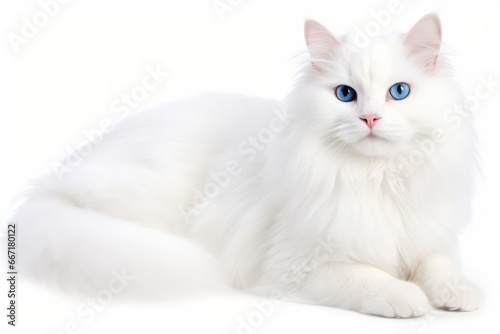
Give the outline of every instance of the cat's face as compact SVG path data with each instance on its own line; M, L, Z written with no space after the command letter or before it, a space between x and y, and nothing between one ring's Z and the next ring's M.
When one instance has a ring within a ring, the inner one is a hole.
M403 150L407 151L416 146L420 139L429 137L442 121L443 115L454 94L453 87L447 87L445 82L436 75L436 69L441 39L440 21L434 16L426 16L420 21L405 35L388 36L371 40L369 45L359 50L354 50L349 47L356 44L349 36L342 40L338 40L320 25L314 22L306 22L306 37L312 65L309 92L309 103L313 105L310 116L313 121L318 124L318 133L324 136L326 140L345 150L353 150L364 155L373 156L390 156Z

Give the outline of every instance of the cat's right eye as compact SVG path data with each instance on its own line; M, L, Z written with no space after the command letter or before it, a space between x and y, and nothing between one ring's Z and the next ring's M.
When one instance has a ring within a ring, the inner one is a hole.
M346 85L340 85L336 88L335 92L338 99L343 102L350 102L355 100L357 96L356 92L353 88Z
M389 92L389 93L394 100L400 100L404 99L408 96L410 92L410 88L409 85L403 82L399 82L390 87Z

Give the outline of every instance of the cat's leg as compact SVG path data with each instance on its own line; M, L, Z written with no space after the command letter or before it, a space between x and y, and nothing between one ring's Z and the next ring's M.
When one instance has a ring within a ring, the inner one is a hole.
M291 296L291 300L334 306L386 317L397 317L404 318L420 316L426 313L431 307L425 294L416 284L398 279L386 272L373 266L361 264L335 264L329 263L320 266L309 272L309 276L295 288Z
M481 303L481 294L478 288L465 277L455 265L452 259L445 255L434 255L423 260L415 270L411 280L420 286L424 291L434 307L452 311L471 311L477 309Z

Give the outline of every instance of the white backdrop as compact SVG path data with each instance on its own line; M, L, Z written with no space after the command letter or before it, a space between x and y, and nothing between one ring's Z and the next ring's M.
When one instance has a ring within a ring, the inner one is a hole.
M12 198L29 179L50 170L52 165L94 132L103 120L119 118L119 111L135 112L202 91L228 91L283 99L301 54L305 51L302 28L305 18L313 18L339 34L356 28L360 33L385 25L384 30L406 30L424 14L434 11L441 16L445 43L452 47L451 57L466 93L470 96L485 77L500 83L500 11L495 0L455 1L378 0L341 1L337 0L193 0L189 1L133 0L15 0L2 1L0 12L2 59L0 142L2 161L0 168L0 214L4 222L13 206ZM482 102L475 116L482 147L483 176L479 179L473 221L461 238L463 266L470 277L480 285L487 298L483 310L466 314L435 312L421 319L407 320L383 319L325 307L286 304L261 312L250 297L217 297L194 301L182 301L123 306L112 302L89 323L74 315L75 302L21 281L20 294L19 326L15 332L30 333L71 333L71 322L75 319L84 333L129 332L221 333L301 333L306 331L320 333L459 333L482 332L500 333L499 307L500 237L500 161L499 157L500 89L499 83L489 98ZM144 78L156 70L156 84L141 89ZM386 20L380 14L395 6L399 9ZM3 313L1 328L7 327Z

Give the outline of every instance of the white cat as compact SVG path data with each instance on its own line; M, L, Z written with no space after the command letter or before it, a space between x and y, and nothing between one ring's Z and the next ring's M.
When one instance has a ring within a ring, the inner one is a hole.
M453 259L459 231L469 219L473 174L475 170L475 138L471 123L450 111L463 98L440 53L441 29L438 17L428 14L407 33L374 38L367 47L356 49L352 37L336 38L318 23L306 21L305 33L310 59L284 103L242 96L209 95L132 116L107 135L103 143L77 167L52 173L37 181L12 220L20 226L20 272L71 290L92 291L106 287L112 274L131 279L126 291L132 294L166 297L233 287L276 298L345 308L388 317L411 317L425 314L432 306L448 310L474 311L480 304L480 291L457 270Z

